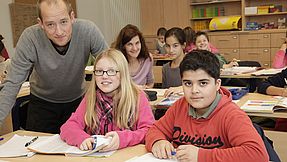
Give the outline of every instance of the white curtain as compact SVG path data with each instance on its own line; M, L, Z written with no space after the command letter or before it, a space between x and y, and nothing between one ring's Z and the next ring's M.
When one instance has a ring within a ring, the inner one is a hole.
M106 40L109 45L115 40L121 28L130 23L139 27L140 29L140 0L77 0L77 17L79 18L88 19L96 23L104 35Z

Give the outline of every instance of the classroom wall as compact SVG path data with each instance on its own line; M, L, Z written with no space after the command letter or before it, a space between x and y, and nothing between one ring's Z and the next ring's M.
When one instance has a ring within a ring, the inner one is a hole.
M0 33L4 38L4 40L3 41L7 50L10 55L13 54L14 54L13 42L12 31L11 25L10 12L8 4L13 2L11 1L13 0L0 0Z
M108 44L112 43L122 27L129 23L136 25L140 28L140 0L115 0L117 1L111 0L76 0L77 6L77 17L79 18L88 19L96 23L102 32ZM14 55L15 50L13 46L13 41L11 25L10 12L8 4L13 2L13 0L0 0L0 34L2 34L4 38L4 43L10 55Z
M78 17L88 19L94 21L98 26L101 30L105 37L105 38L109 45L114 41L120 30L124 26L129 23L136 25L140 28L140 0L84 0L86 1L81 0L77 0L77 7Z

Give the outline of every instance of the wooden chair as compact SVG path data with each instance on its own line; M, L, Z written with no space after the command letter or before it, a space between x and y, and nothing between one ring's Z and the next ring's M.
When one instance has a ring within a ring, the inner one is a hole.
M154 83L158 83L161 84L162 82L162 66L153 66L154 79Z

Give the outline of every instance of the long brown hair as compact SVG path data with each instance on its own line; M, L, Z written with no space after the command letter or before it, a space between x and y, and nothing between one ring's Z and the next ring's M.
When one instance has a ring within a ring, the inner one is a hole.
M124 47L126 43L128 43L133 37L138 36L140 40L141 46L140 54L138 55L137 59L144 59L144 60L148 58L152 59L148 51L148 49L145 42L144 38L142 34L137 27L131 24L129 24L122 28L118 36L115 44L115 48L119 50L123 53L127 60L129 60L128 59L125 47Z

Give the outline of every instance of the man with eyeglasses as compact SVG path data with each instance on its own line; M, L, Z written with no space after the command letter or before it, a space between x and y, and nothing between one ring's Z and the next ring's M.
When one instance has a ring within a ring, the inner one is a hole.
M8 71L8 75L6 80L0 89L0 125L2 125L3 121L13 106L18 92L22 84L28 76L31 69L33 69L29 79L31 92L29 101L26 130L30 130L52 133L59 133L60 126L70 117L71 113L75 111L79 104L85 92L85 75L84 70L89 57L90 53L94 56L98 53L107 48L107 44L104 39L103 36L95 24L87 20L75 19L74 13L68 0L39 0L37 5L38 9L38 24L25 29L18 41L15 54L11 61L11 65Z

